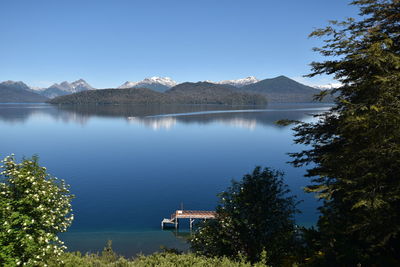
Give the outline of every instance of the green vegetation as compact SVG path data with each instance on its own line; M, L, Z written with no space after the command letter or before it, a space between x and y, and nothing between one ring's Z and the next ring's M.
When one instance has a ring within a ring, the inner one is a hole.
M111 247L111 242L109 242L108 246L103 250L101 254L87 254L83 255L79 252L75 253L64 253L62 256L62 263L50 263L49 266L60 267L121 267L151 267L155 266L162 267L179 267L183 266L192 267L241 267L268 267L262 262L253 265L243 260L234 261L225 257L218 258L214 257L206 257L197 255L190 253L185 254L166 252L153 254L148 256L140 255L133 259L127 259L116 254Z
M191 240L191 247L198 254L208 256L224 256L238 259L243 257L252 262L258 262L262 257L264 251L267 256L267 263L279 266L294 255L296 249L294 216L297 211L295 197L287 195L291 192L283 182L283 173L266 168L262 170L260 167L256 167L252 174L246 174L240 182L232 181L232 185L224 192L220 194L220 204L217 208L217 220L210 220L201 225Z
M264 267L267 266L261 263L253 265L244 261L234 261L227 258L212 258L190 254L157 253L149 256L139 256L136 258L130 260L122 257L111 258L106 258L102 255L92 254L82 255L79 253L66 253L62 255L63 264L50 265L48 266L63 267L89 267L93 266L100 267L147 267L151 267L155 266L160 267L205 267L243 267L260 266Z
M23 160L22 163L16 163L12 156L5 158L2 162L0 178L0 266L14 266L24 264L31 266L40 266L51 260L57 262L64 249L63 242L58 239L57 234L65 231L71 223L73 219L70 202L72 198L64 181L50 176L47 172L45 168L39 166L37 157Z
M316 192L323 201L317 231L308 233L313 237L310 245L314 250L313 261L322 265L375 264L382 266L400 265L400 226L400 44L400 0L359 0L352 3L360 7L362 19L358 21L352 19L342 22L333 21L327 28L316 30L310 36L325 37L325 46L315 49L329 59L323 62L314 62L312 76L320 74L333 74L344 86L334 91L338 95L335 108L319 117L318 123L301 123L296 126L296 143L309 145L310 149L291 154L294 159L292 163L296 166L312 163L314 167L308 170L307 176L312 177L313 184L307 187L307 192Z
M213 104L236 105L263 105L267 103L266 97L251 93L239 92L227 85L220 85L203 82L197 83L185 83L178 85L163 93L144 88L116 89L90 90L63 96L57 97L47 102L54 104Z

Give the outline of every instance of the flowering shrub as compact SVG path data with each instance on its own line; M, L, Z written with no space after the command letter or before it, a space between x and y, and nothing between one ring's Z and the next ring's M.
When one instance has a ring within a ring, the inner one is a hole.
M57 261L65 248L62 241L58 239L57 234L65 231L70 225L73 219L72 211L70 202L73 197L70 193L65 182L49 175L44 167L39 166L37 156L30 159L25 159L20 163L16 163L13 155L7 157L1 161L0 171L0 266L17 266L21 265L30 266L45 266L49 259L53 261Z

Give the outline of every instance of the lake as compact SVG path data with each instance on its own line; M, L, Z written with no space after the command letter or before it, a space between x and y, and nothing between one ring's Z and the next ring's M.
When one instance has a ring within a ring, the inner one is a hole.
M71 191L76 197L73 201L75 219L70 229L62 237L70 251L95 252L101 250L109 239L113 240L113 247L119 253L129 257L141 252L147 254L159 250L161 245L171 248L186 249L185 237L188 223L184 222L179 233L160 230L160 221L182 206L189 210L213 210L217 204L217 194L229 186L232 179L239 179L258 165L271 167L285 172L285 181L302 202L300 206L302 214L297 217L297 224L309 226L316 222L318 204L313 195L303 193L302 188L310 182L303 176L305 169L294 168L286 162L291 160L286 153L301 150L302 146L294 145L291 127L278 126L274 122L279 119L314 120L311 115L329 110L330 104L275 104L264 107L239 107L202 105L92 106L72 106L60 107L43 104L0 104L0 154L2 158L12 153L19 159L37 154L40 158L41 165L47 167L50 173L71 185Z

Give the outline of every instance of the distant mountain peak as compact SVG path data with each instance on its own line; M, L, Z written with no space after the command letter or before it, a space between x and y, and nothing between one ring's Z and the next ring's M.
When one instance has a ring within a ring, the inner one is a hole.
M135 82L129 81L126 82L117 88L123 89L130 88L136 88L140 87L152 89L158 91L165 91L168 89L177 85L177 82L172 79L169 77L160 77L155 76L151 77L148 77L140 81Z
M86 80L80 79L78 80L77 80L69 84L74 88L74 89L78 91L82 91L82 89L84 90L88 90L95 89L90 85L85 81Z
M64 81L60 83L60 85L64 85L68 86L69 84L69 82L65 81Z
M68 81L64 81L60 83L56 83L47 88L41 89L40 93L45 96L51 98L58 96L74 93L88 90L92 90L95 89L84 80L80 79L70 83Z
M260 81L260 80L253 76L247 76L249 77L233 80L225 80L217 82L213 82L213 83L220 84L226 84L234 86L239 88L247 85L256 83ZM212 81L208 81L206 82L210 82Z
M271 79L284 79L293 80L288 77L284 75L279 75L281 76L278 76L274 78Z
M21 81L6 80L6 81L1 82L1 84L6 85L7 85L22 84L27 85Z
M70 83L66 81L64 81L59 84L56 83L51 86L48 88L46 89L55 88L56 88L66 92L72 93L79 92L81 91L94 89L93 87L88 84L85 80L81 79L75 81Z
M4 81L0 83L2 85L15 88L26 90L28 90L31 88L25 84L25 83L21 81L17 81L7 80L8 81Z
M159 83L161 84L171 86L175 86L177 83L169 77L162 77L152 76L154 77L146 78L142 81L147 82Z

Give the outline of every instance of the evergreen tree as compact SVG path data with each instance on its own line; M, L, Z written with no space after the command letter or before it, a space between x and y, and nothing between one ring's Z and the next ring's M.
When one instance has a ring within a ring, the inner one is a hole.
M283 181L281 172L271 170L267 168L263 169L256 167L252 174L246 174L240 182L233 181L231 186L224 192L220 194L220 205L216 208L217 220L211 220L201 225L191 240L191 248L199 254L209 256L224 256L236 258L242 257L252 262L256 262L264 258L268 264L280 265L284 259L290 258L293 254L293 248L295 244L295 231L294 216L297 211L296 207L297 203L294 196L287 195L291 192Z
M332 21L328 27L314 31L310 36L323 37L325 42L324 47L314 49L328 58L325 62L312 62L313 73L308 76L323 74L332 75L344 85L332 92L336 97L336 105L332 110L319 116L317 123L300 123L295 128L296 143L308 145L311 149L292 154L294 166L300 166L312 163L313 167L308 170L307 176L312 177L312 184L305 189L309 192L316 192L323 202L318 223L319 230L318 251L313 259L330 265L363 263L400 264L399 246L400 220L400 0L358 0L351 3L360 7L360 20L350 19L343 22ZM323 93L318 97L321 98L327 93Z

